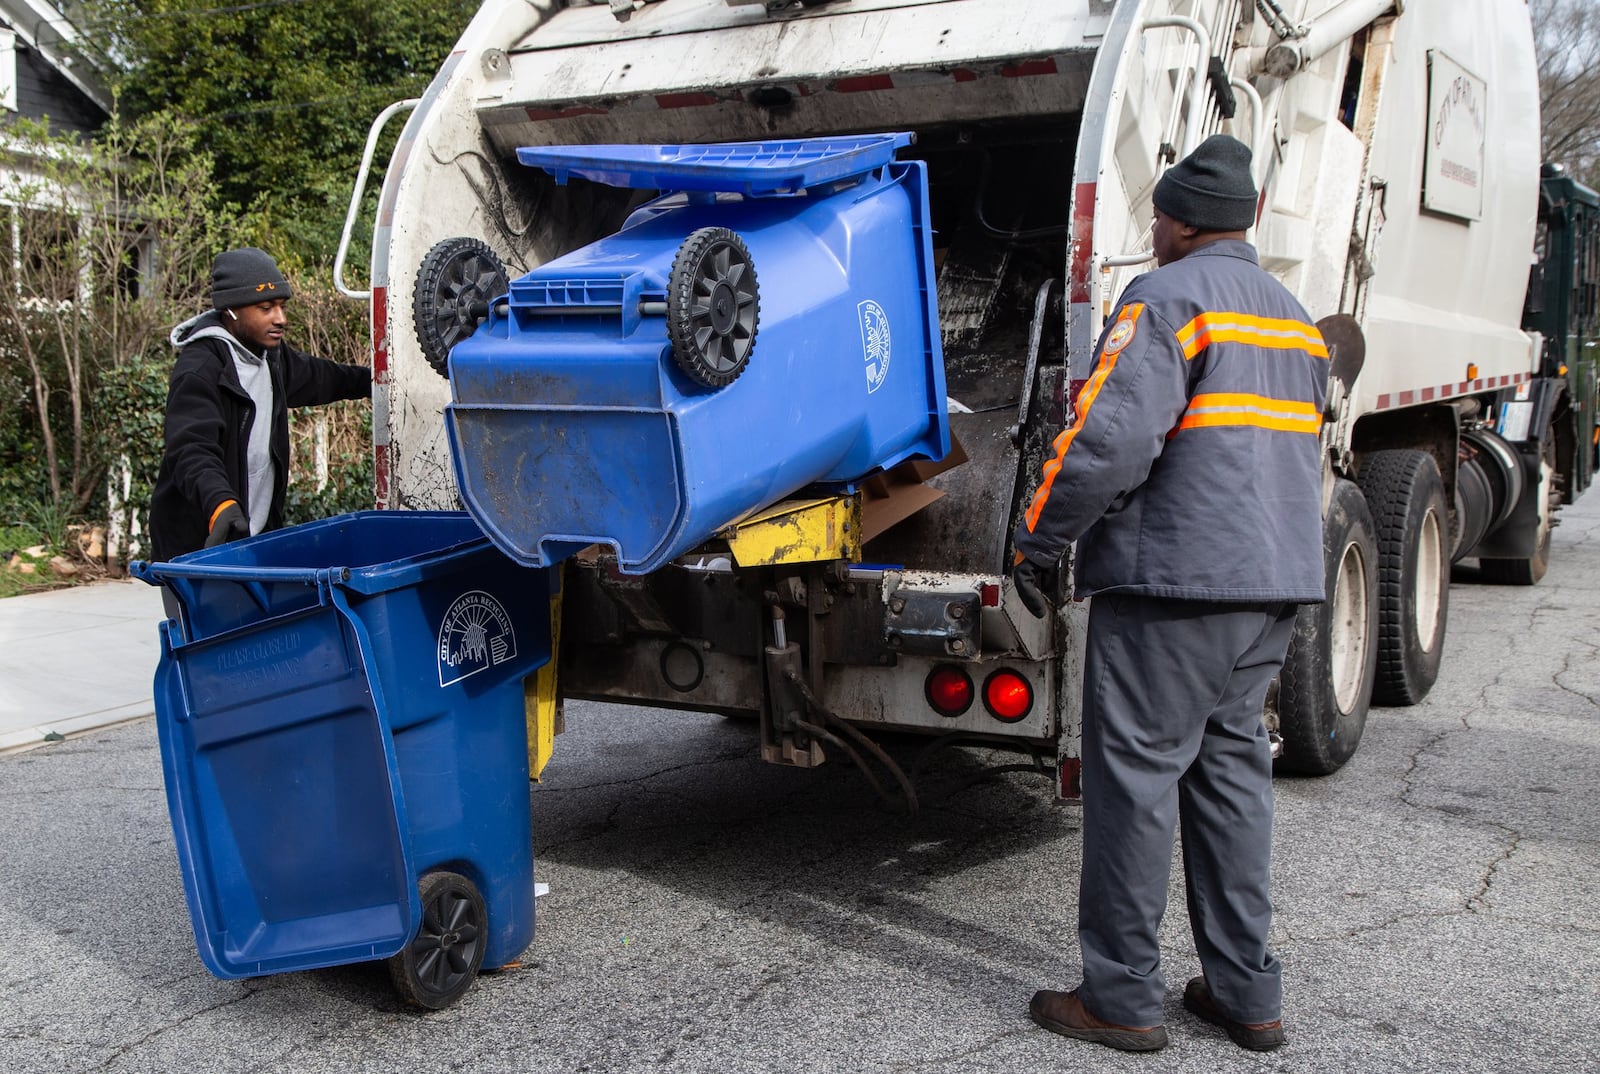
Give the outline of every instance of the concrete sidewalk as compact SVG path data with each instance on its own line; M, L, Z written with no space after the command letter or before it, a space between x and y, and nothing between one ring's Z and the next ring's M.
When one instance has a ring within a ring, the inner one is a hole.
M152 683L159 656L158 623L164 618L160 589L132 579L96 583L0 600L0 753L27 748L61 736L153 714Z

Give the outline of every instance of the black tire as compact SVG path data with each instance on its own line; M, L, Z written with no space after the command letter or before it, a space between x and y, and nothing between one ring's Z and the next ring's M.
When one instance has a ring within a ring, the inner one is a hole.
M1544 576L1548 567L1554 517L1560 501L1557 482L1555 439L1552 428L1546 430L1541 442L1540 466L1537 487L1525 488L1524 495L1536 496L1536 540L1534 553L1528 558L1480 558L1480 579L1492 584L1530 586L1538 583Z
M679 248L669 276L667 321L674 362L694 382L713 389L732 383L744 371L754 347L759 321L759 301L756 274L748 249L738 235L727 228L705 227L690 234Z
M509 291L508 279L502 263L486 243L470 237L451 237L440 241L429 250L419 267L413 294L413 314L417 338L426 360L442 376L448 377L448 356L454 346L471 335L488 316L493 302Z
M1377 545L1374 524L1364 496L1353 482L1338 478L1324 525L1326 600L1321 604L1301 606L1279 683L1278 711L1283 750L1274 767L1277 772L1324 776L1337 770L1355 753L1366 723L1377 662Z
M1378 659L1372 702L1381 705L1412 705L1422 700L1435 682L1440 667L1448 613L1450 529L1443 482L1433 456L1420 450L1385 450L1368 455L1361 464L1360 483L1374 521L1378 545L1379 614Z
M482 964L487 936L488 915L483 897L471 880L453 872L435 871L422 876L419 887L423 918L417 934L402 951L388 959L390 977L399 995L412 1005L431 1010L443 1009L456 1001L470 988Z

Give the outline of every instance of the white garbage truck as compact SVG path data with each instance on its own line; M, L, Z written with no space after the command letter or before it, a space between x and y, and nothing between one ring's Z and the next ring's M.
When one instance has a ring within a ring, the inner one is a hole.
M1332 773L1355 753L1370 706L1416 703L1440 673L1452 564L1466 560L1485 581L1531 585L1544 574L1557 507L1587 485L1594 458L1594 370L1526 325L1548 324L1552 275L1535 267L1564 218L1541 199L1538 90L1529 14L1524 0L488 0L420 98L396 103L375 119L334 274L342 292L371 302L378 507L445 510L461 506L445 423L451 348L476 333L519 276L618 230L653 194L520 164L519 148L765 142L897 132L911 135L898 157L925 164L951 449L943 459L910 459L844 488L775 490L775 502L732 519L697 548L641 575L624 572L604 543L564 561L557 661L528 699L536 766L546 758L564 697L758 718L765 759L805 767L840 756L887 769L909 799L913 782L872 734L889 730L1028 752L1066 798L1078 794L1083 606L1058 593L1059 614L1037 621L1022 608L1008 580L1012 533L1093 359L1094 342L1121 288L1151 267L1151 193L1163 170L1214 131L1249 143L1261 199L1252 238L1264 263L1320 321L1332 355L1323 480L1328 602L1302 609L1288 660L1265 713L1282 772ZM382 178L367 281L345 266L375 147L391 119L404 124Z

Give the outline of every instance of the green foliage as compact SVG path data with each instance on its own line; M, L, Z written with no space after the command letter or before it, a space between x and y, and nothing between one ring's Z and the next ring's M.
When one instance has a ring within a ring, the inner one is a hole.
M0 356L0 526L18 517L24 504L50 498L50 486L43 463L43 455L31 393L20 374L20 363L14 363Z
M295 525L354 511L373 509L375 501L374 456L369 446L371 427L370 409L362 403L362 443L343 450L330 450L328 484L318 491L314 482L302 476L290 482L286 491L285 525ZM294 416L302 419L310 415L304 410Z
M123 107L137 115L167 111L187 117L216 160L216 186L223 200L255 210L262 245L289 256L286 267L299 268L330 256L336 245L369 126L379 110L396 100L420 95L477 9L477 0L327 0L223 6L208 0L106 0L85 11L86 34L104 43L104 62L121 70L115 79ZM374 192L395 133L375 161Z
M99 457L107 462L110 482L118 488L109 519L119 548L127 548L146 518L163 451L165 399L173 352L163 345L157 345L110 369L100 380L94 402L99 438L96 445Z

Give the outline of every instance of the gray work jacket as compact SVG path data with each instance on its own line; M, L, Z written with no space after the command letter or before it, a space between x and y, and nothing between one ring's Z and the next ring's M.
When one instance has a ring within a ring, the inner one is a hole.
M1078 395L1075 421L1056 440L1040 484L1014 537L1018 552L1039 564L1052 566L1076 539L1075 588L1078 597L1114 590L1168 598L1249 602L1318 602L1324 598L1319 433L1329 364L1325 344L1301 304L1258 264L1254 247L1244 241L1220 239L1132 281L1099 338L1095 368Z

